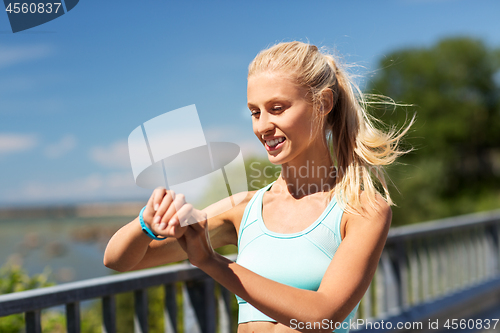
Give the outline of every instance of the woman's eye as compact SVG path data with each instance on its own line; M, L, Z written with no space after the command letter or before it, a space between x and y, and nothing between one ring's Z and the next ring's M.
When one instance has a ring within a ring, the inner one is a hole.
M260 112L256 111L252 111L251 114L252 117L256 116L260 114Z
M281 111L283 108L280 106L275 106L271 109L274 111Z

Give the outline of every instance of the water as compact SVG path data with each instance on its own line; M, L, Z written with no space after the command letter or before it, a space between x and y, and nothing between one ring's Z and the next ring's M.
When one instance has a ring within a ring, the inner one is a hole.
M105 267L102 262L105 247L112 234L122 226L131 221L133 217L78 217L6 219L0 220L0 266L5 265L8 261L18 263L31 275L41 273L50 268L52 280L59 283L81 280L112 274L113 271Z

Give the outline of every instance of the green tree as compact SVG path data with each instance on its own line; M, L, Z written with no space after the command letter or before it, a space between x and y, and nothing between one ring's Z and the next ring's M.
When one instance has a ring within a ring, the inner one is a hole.
M415 111L417 121L410 131L408 141L415 150L399 160L404 165L395 165L387 171L401 193L395 193L394 198L399 207L394 209L394 224L405 224L499 207L500 197L500 85L500 51L488 47L479 40L467 38L453 38L444 40L429 48L415 48L396 51L380 61L380 69L368 88L368 92L389 96L397 102L414 105L406 112L390 112L386 109L372 109L371 113L388 124L400 126Z

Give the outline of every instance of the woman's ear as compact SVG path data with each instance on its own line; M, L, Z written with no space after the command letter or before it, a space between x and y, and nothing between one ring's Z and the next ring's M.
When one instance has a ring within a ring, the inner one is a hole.
M321 102L320 111L322 115L326 116L333 109L334 105L334 96L333 91L329 88L327 88L322 91L321 96Z

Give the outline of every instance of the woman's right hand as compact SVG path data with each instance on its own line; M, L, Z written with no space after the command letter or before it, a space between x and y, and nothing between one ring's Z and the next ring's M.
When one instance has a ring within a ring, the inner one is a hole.
M185 201L185 198L183 194L177 194L172 190L167 190L163 187L159 187L154 190L149 200L143 213L144 222L146 223L155 234L166 237L173 237L178 238L182 236L186 230L187 224L193 223L192 218L193 206Z

